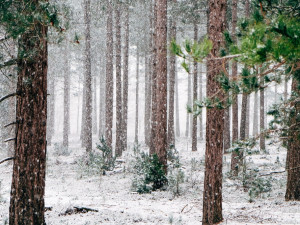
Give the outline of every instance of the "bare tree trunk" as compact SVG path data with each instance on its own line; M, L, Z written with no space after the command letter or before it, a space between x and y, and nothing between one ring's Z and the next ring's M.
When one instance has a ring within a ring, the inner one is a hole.
M157 123L155 129L156 127L155 144L155 152L157 155L164 168L165 173L167 173L167 0L156 0L157 6L157 21L156 25L157 41L156 43L157 47L157 79L156 96L158 101L156 102L157 106L157 110L156 119Z
M113 82L114 84L113 77L113 20L112 22L113 17L113 13L112 4L111 0L108 0L107 17L107 22L106 49L106 99L105 97L106 105L106 111L105 116L106 120L105 127L105 134L106 142L109 148L112 149L112 135L113 113L113 103L114 87Z
M178 82L178 77L177 68L176 70L177 66L175 63L175 84L176 106L176 136L179 137L180 137L180 123L179 106L179 99Z
M204 188L203 197L203 213L202 224L212 224L221 222L223 220L222 211L222 169L223 147L224 114L224 110L220 110L216 108L207 108L206 137L205 168ZM224 45L223 37L223 33L226 28L226 0L209 0L208 5L209 5L208 22L208 38L213 41L212 55L218 56L220 52L220 48ZM221 90L220 84L217 82L216 78L220 73L222 69L219 62L212 59L207 62L207 98L219 93L217 96L220 100L224 94Z
M157 0L155 0L154 3L154 14L153 27L155 28L152 35L153 35L153 39L152 60L152 72L151 87L152 85L151 92L152 96L151 101L152 102L151 107L151 128L150 149L150 155L156 153L156 148L155 144L156 136L156 130L157 120L156 116L157 104L156 92L157 86L157 4L158 4Z
M85 93L85 108L86 110L84 126L84 136L85 134L84 140L86 152L90 152L92 149L92 84L91 63L91 41L90 26L91 22L90 7L90 0L85 0L84 10L85 10L84 20L85 22L85 76L85 84L86 88Z
M264 133L265 125L265 109L264 111L265 105L264 92L264 88L261 88L260 91L260 150L265 151L265 137ZM263 87L264 83L263 79L265 78L261 77L261 84Z
M255 91L254 98L254 107L253 111L254 109L253 120L253 136L256 136L258 133L258 91Z
M203 78L202 80L203 73L204 74L202 70L203 70L203 66L204 65L200 64L200 68L199 85L199 100L202 101L203 99L203 90L202 86L203 80L202 82ZM203 136L203 112L202 110L199 116L199 129L200 141L202 141L204 137Z
M300 106L299 101L294 100L292 104L293 109L294 112L290 114L289 122L290 126L288 133L289 133L288 145L287 154L287 185L285 197L285 201L294 200L300 200L300 138L299 140L300 132L300 128L299 130L300 125L299 120L300 110ZM296 93L299 97L300 93L298 86L298 81L293 77L292 86L292 92ZM296 73L300 74L299 68Z
M97 81L96 77L94 77L93 82L93 87L94 85L93 91L94 95L93 100L93 121L92 119L93 123L93 134L97 134Z
M193 104L193 109L196 110L197 106L195 103L195 102L198 98L198 64L195 60L194 63L193 68L194 66L193 73L193 101L192 106ZM197 116L193 116L192 114L193 121L192 119L192 151L197 151ZM198 42L198 27L196 23L194 23L194 41L197 42Z
M129 6L126 6L125 13L125 34L124 38L125 40L125 44L123 62L123 111L122 130L122 137L123 135L122 142L123 150L124 152L127 148L127 136L128 116L128 79L129 51Z
M63 146L67 148L69 147L69 140L70 120L70 77L69 58L69 50L68 43L66 40L65 52L64 79L64 114L63 133Z
M250 126L250 101L251 95L249 94L247 95L247 99L246 114L246 118L245 133L245 138L247 139L249 138Z
M172 54L168 57L170 57L170 62L169 81L169 102L168 100L169 106L168 126L168 147L172 145L175 146L175 139L174 120L174 99L175 95L174 91L175 87L175 83L176 57L176 56ZM171 18L170 25L171 23L170 30L170 41L176 41L176 23L175 18ZM176 3L177 0L173 0L173 3Z
M147 64L147 71L145 83L145 91L146 89L145 98L145 132L145 142L150 148L151 146L151 112L152 106L151 102L152 90L152 72L153 74L152 65L152 60L153 56L152 56L151 52L153 48L153 44L152 40L153 38L153 34L152 32L154 24L153 23L153 14L152 3L150 3L150 14L149 18L150 22L149 21L150 26L149 33L149 54L146 58Z
M190 106L191 106L191 87L192 89L191 84L191 76L189 73L188 78L188 89L187 96L188 94L187 99L187 105ZM188 139L189 136L190 126L190 114L191 113L187 112L186 123L186 130L185 135Z
M288 81L286 78L284 81L284 101L287 101L288 91Z
M50 112L49 113L49 117L47 129L48 129L47 138L47 144L50 145L51 145L54 134L55 115L55 79L53 75L52 75L49 80L49 94L50 92L49 101L49 108Z
M116 36L116 41L115 45L116 53L116 101L116 136L115 151L115 155L118 157L122 155L122 103L122 91L121 66L121 25L120 21L121 17L120 6L121 5L117 4L115 10L115 16Z
M136 113L135 118L135 143L138 143L138 134L139 118L139 57L140 59L139 54L139 48L137 45L137 56L136 61L137 59L136 70L136 110L135 115Z
M105 72L102 66L105 62L104 62L103 58L100 58L100 74L99 79L100 90L99 101L100 101L99 106L99 138L104 137L105 135L105 83L106 77Z
M9 225L30 224L45 224L44 211L45 178L46 156L46 150L47 146L46 141L47 115L47 71L48 65L47 34L48 27L40 23L36 23L30 32L25 32L19 39L19 47L20 51L29 53L31 57L22 58L18 63L18 72L17 93L20 93L17 97L16 116L16 121L20 121L16 126L15 154L12 179L9 215ZM35 1L30 4L37 7L39 1ZM23 82L30 77L32 82ZM31 55L32 52L36 53Z

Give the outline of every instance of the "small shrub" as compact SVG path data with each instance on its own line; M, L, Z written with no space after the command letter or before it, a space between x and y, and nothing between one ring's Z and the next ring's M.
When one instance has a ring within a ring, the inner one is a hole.
M133 190L138 192L139 193L147 193L160 189L166 184L167 184L167 178L164 172L163 166L159 161L158 156L155 154L150 156L144 152L140 152L139 148L138 146L134 148L135 160L135 162L133 168L134 176L132 184L132 188Z
M79 170L84 173L82 174L90 175L94 175L98 174L105 175L106 171L110 171L114 170L115 166L115 162L116 158L112 156L112 150L108 147L104 138L102 137L100 140L100 144L97 144L97 150L101 150L99 151L90 151L86 159L81 159L78 164L79 166Z
M54 155L59 156L68 156L72 153L71 152L68 147L63 146L62 144L56 143L54 145Z

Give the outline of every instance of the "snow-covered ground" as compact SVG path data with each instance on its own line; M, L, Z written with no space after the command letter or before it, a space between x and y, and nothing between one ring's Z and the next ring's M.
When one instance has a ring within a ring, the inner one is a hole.
M131 190L131 180L133 176L128 170L132 147L124 155L125 163L113 172L106 175L82 176L78 168L78 162L84 154L79 142L75 137L71 137L71 156L54 156L52 147L48 147L48 153L45 202L47 207L52 207L52 211L46 211L46 221L48 225L68 224L72 225L99 224L180 224L188 225L193 224L201 224L202 216L202 206L204 167L204 148L205 144L201 142L198 147L198 152L191 152L191 146L184 137L178 142L177 147L181 157L181 161L185 175L185 182L181 187L181 196L175 197L168 191L160 191L149 194L137 194ZM223 209L224 224L300 224L300 202L285 202L284 198L286 177L285 173L276 174L266 177L272 181L272 191L262 194L251 203L249 201L249 194L241 187L241 181L230 179L228 175L230 155L224 155ZM276 146L271 146L269 155L253 155L251 165L260 168L260 174L284 170L285 160L284 150L279 150ZM0 179L1 183L0 194L0 224L6 224L8 216L9 200L12 166L7 163L0 165ZM86 207L98 210L98 212L90 212L83 214L60 215L73 206ZM191 162L194 158L194 170L191 172Z

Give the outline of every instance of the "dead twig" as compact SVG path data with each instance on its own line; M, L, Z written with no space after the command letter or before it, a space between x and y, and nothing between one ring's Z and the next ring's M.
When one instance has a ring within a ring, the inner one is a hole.
M18 124L16 123L18 122L13 122L11 123L10 123L4 126L4 128L6 128L12 125Z
M6 99L12 97L16 96L18 94L16 93L12 93L10 94L5 96L0 99L0 103Z
M16 138L8 138L10 139L6 139L4 142L6 143L7 142L16 140Z
M12 157L8 157L10 158L2 159L4 160L0 161L0 165L1 164L7 161L14 160L16 158Z

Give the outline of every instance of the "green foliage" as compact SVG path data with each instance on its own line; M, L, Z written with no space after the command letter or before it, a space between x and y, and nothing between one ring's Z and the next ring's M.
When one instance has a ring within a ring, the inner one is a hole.
M146 153L140 151L138 147L135 147L134 151L135 153L134 173L135 175L132 184L132 189L137 192L141 194L142 193L150 193L151 191L155 191L159 189L160 189L166 185L168 181L164 171L163 166L159 161L158 156L154 154L150 156Z
M100 144L97 144L96 148L101 151L101 169L104 171L112 171L115 167L115 163L116 157L113 157L112 155L112 151L108 146L106 142L106 141L103 136L100 139Z

